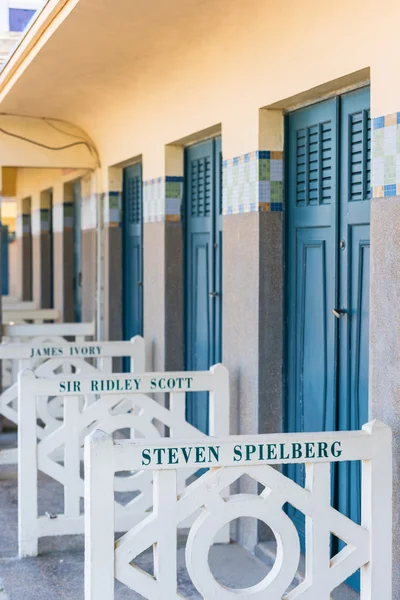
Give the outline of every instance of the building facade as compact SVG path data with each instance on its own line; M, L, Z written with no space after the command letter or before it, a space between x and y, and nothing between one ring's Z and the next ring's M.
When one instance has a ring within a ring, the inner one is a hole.
M0 156L3 197L17 202L17 253L16 286L20 297L60 309L64 321L95 320L100 339L127 339L138 332L145 336L149 370L202 369L222 360L231 376L231 433L356 429L375 416L392 426L395 438L394 509L395 539L394 598L400 597L400 524L398 359L400 350L400 82L394 77L400 58L393 30L400 8L395 2L293 2L202 0L161 2L121 1L118 11L110 0L48 1L0 74ZM333 501L342 512L359 519L359 469L345 464L337 474ZM254 550L266 534L250 521L238 525L237 540ZM207 398L198 395L190 408L191 421L206 430ZM242 492L257 484L244 479ZM301 515L293 514L301 533ZM302 473L291 473L300 482Z

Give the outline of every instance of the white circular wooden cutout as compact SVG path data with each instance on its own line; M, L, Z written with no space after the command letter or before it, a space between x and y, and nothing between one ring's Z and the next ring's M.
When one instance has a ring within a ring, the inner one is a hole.
M267 591L269 597L274 598L281 597L291 584L297 571L300 557L300 547L299 536L293 523L283 510L280 498L275 501L272 493L265 499L260 497L246 494L239 494L219 503L212 504L203 511L191 528L186 547L186 560L188 572L194 585L205 599L229 600L240 597L265 600ZM209 551L215 536L219 530L230 522L241 517L252 517L261 521L270 527L276 537L277 545L277 556L273 567L266 577L255 585L247 588L228 588L217 582L212 573L209 564Z

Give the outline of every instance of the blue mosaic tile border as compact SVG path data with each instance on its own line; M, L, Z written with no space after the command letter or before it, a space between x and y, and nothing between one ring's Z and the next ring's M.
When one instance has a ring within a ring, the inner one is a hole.
M181 217L181 207L183 195L183 186L184 178L181 176L167 176L145 181L143 187L143 219L144 223L151 223L169 221L180 221Z
M372 197L379 198L400 195L400 112L381 117L373 118L372 147Z
M283 208L283 152L258 150L244 155L223 161L223 215L239 214L251 212L281 212Z
M106 208L106 212L104 216L105 223L110 227L120 227L122 223L122 191L108 191L108 205Z

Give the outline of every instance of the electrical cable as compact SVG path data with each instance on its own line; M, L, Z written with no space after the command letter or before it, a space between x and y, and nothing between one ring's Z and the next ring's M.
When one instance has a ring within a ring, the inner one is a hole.
M30 139L18 134L10 132L0 127L0 132L4 134L26 142L49 150L58 151L64 150L73 147L80 145L84 145L91 152L90 144L85 141L79 141L68 144L63 146L55 147L49 146L40 142Z
M53 121L64 123L62 120L43 117L38 117L27 115L20 115L0 112L0 117L5 116L19 118L26 118L45 122L50 127L62 134L76 139L79 141L61 146L52 146L39 142L18 134L9 131L1 127L0 128L0 133L43 148L52 151L60 151L72 148L80 145L84 145L95 159L97 163L97 166L100 166L100 159L97 150L90 142L79 136L63 130L55 125Z

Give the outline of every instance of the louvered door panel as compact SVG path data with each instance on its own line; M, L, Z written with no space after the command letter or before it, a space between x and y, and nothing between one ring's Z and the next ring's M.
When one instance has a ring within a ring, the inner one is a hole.
M222 203L221 195L222 175L221 139L214 139L190 147L185 154L185 206L184 210L185 226L185 368L189 370L207 369L221 360L222 312ZM190 422L203 431L208 433L208 393L203 393L190 394L188 401L188 411L187 416Z
M123 339L128 340L135 335L142 335L143 330L142 285L142 265L143 261L142 252L142 171L141 164L136 164L124 169L123 180L123 294Z
M295 143L296 199L297 206L330 204L332 200L332 179L333 175L332 170L335 158L333 151L334 141L332 137L334 125L329 121L314 124L308 127L297 129L295 137Z
M349 201L360 201L369 200L371 196L371 122L369 109L365 109L355 112L348 116L347 124L348 128L348 135L349 151L348 155L349 163L349 179L348 183L349 187L348 194Z

